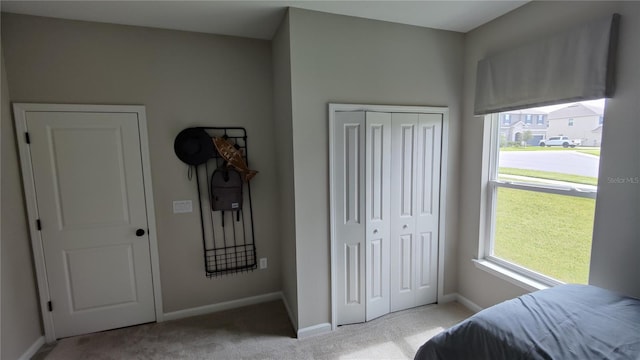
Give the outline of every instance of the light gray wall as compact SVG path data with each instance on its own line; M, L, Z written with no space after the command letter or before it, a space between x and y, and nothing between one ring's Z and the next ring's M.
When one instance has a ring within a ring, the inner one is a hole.
M640 297L640 262L638 258L640 251L640 187L637 180L640 175L640 106L638 102L640 98L640 42L637 37L640 32L640 2L624 2L617 6L609 5L622 15L617 90L616 95L607 102L604 116L608 122L603 126L602 145L602 153L599 178L599 193L597 198L590 275L590 283L623 292L636 297ZM620 184L608 181L609 177L623 177L636 178L635 182Z
M274 120L275 132L276 154L278 161L277 167L280 201L278 208L280 215L280 230L282 265L282 291L295 327L298 328L298 314L296 258L295 216L293 153L292 106L290 33L288 10L272 41L274 95Z
M1 161L1 184L0 188L2 223L0 238L1 242L1 294L1 348L0 359L18 359L42 334L39 306L29 237L18 160L18 154L15 137L15 131L11 114L8 84L3 52L0 56L2 61L1 86Z
M609 184L606 177L634 177L640 175L640 151L637 139L640 134L640 110L637 100L640 96L640 76L637 65L640 58L640 43L636 40L640 29L640 3L630 2L555 2L532 2L465 35L464 92L464 110L462 122L461 188L459 262L458 292L482 307L486 307L521 294L525 291L476 268L470 260L478 256L481 235L484 231L482 205L487 177L486 154L483 154L483 142L487 137L488 126L479 118L473 116L476 62L488 54L539 38L595 18L618 12L622 14L622 22L619 55L618 90L614 98L608 101L605 114L606 122L604 128L590 278L592 284L625 292L640 297L640 284L637 280L640 274L637 256L640 252L638 221L640 217L639 198L640 184Z
M445 254L445 293L456 292L456 280L457 204L459 131L459 118L461 109L463 41L463 34L290 8L291 60L293 116L293 153L295 185L295 220L298 284L299 324L302 328L330 321L330 273L328 123L328 102L378 104L447 106L450 110L450 136L442 142L449 150L448 198Z
M151 164L159 247L161 281L165 313L205 305L273 292L281 289L280 248L278 225L280 215L276 206L278 202L272 102L271 43L267 41L194 33L6 14L2 16L2 36L12 101L34 102L101 104L141 104L146 106ZM211 279L205 278L199 213L172 214L172 200L192 199L197 209L197 197L194 181L187 180L187 166L175 156L173 148L174 137L183 129L191 126L244 126L247 130L251 166L260 172L251 182L258 257L269 257L269 269ZM2 173L16 173L18 168L15 162ZM15 199L6 206L19 207L22 201Z

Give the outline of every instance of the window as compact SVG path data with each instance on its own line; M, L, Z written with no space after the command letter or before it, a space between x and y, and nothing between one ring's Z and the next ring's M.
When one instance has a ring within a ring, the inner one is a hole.
M574 120L575 119L572 118L568 119L568 126L574 126Z
M510 114L504 114L503 117L503 125L510 125L511 123L511 121Z
M532 115L528 114L525 117L525 124L532 124Z
M599 162L599 148L582 149L578 146L569 148L561 146L569 137L546 133L547 145L524 148L511 148L506 144L500 142L497 124L501 114L494 114L491 147L487 227L484 245L484 259L492 263L544 284L553 285L564 282L577 283L587 283L588 277ZM572 155L577 150L596 156L580 156L578 163Z
M604 117L603 116L599 116L599 120L598 124L601 125L603 125L604 119Z
M544 116L542 115L538 115L537 118L536 124L539 125L544 125Z

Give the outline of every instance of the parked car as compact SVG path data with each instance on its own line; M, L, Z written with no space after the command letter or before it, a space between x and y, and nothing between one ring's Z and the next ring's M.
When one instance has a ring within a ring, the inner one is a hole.
M546 147L555 146L561 146L565 148L569 147L573 148L580 145L580 140L571 139L567 136L554 136L547 139L540 140L539 146L548 146Z

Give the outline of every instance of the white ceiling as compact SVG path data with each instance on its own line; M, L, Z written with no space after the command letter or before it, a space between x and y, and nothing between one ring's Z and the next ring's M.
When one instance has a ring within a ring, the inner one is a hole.
M528 2L504 0L500 1L314 1L307 0L289 1L211 1L76 1L3 1L0 5L2 11L16 13L70 19L142 26L229 35L263 39L271 39L284 14L286 7L295 7L325 12L461 32L467 32L508 12Z

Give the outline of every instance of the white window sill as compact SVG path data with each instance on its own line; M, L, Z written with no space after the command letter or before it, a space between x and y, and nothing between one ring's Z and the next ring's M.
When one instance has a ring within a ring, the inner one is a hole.
M529 291L535 291L549 288L550 286L523 275L515 272L497 264L484 259L471 259L476 267L491 274Z

